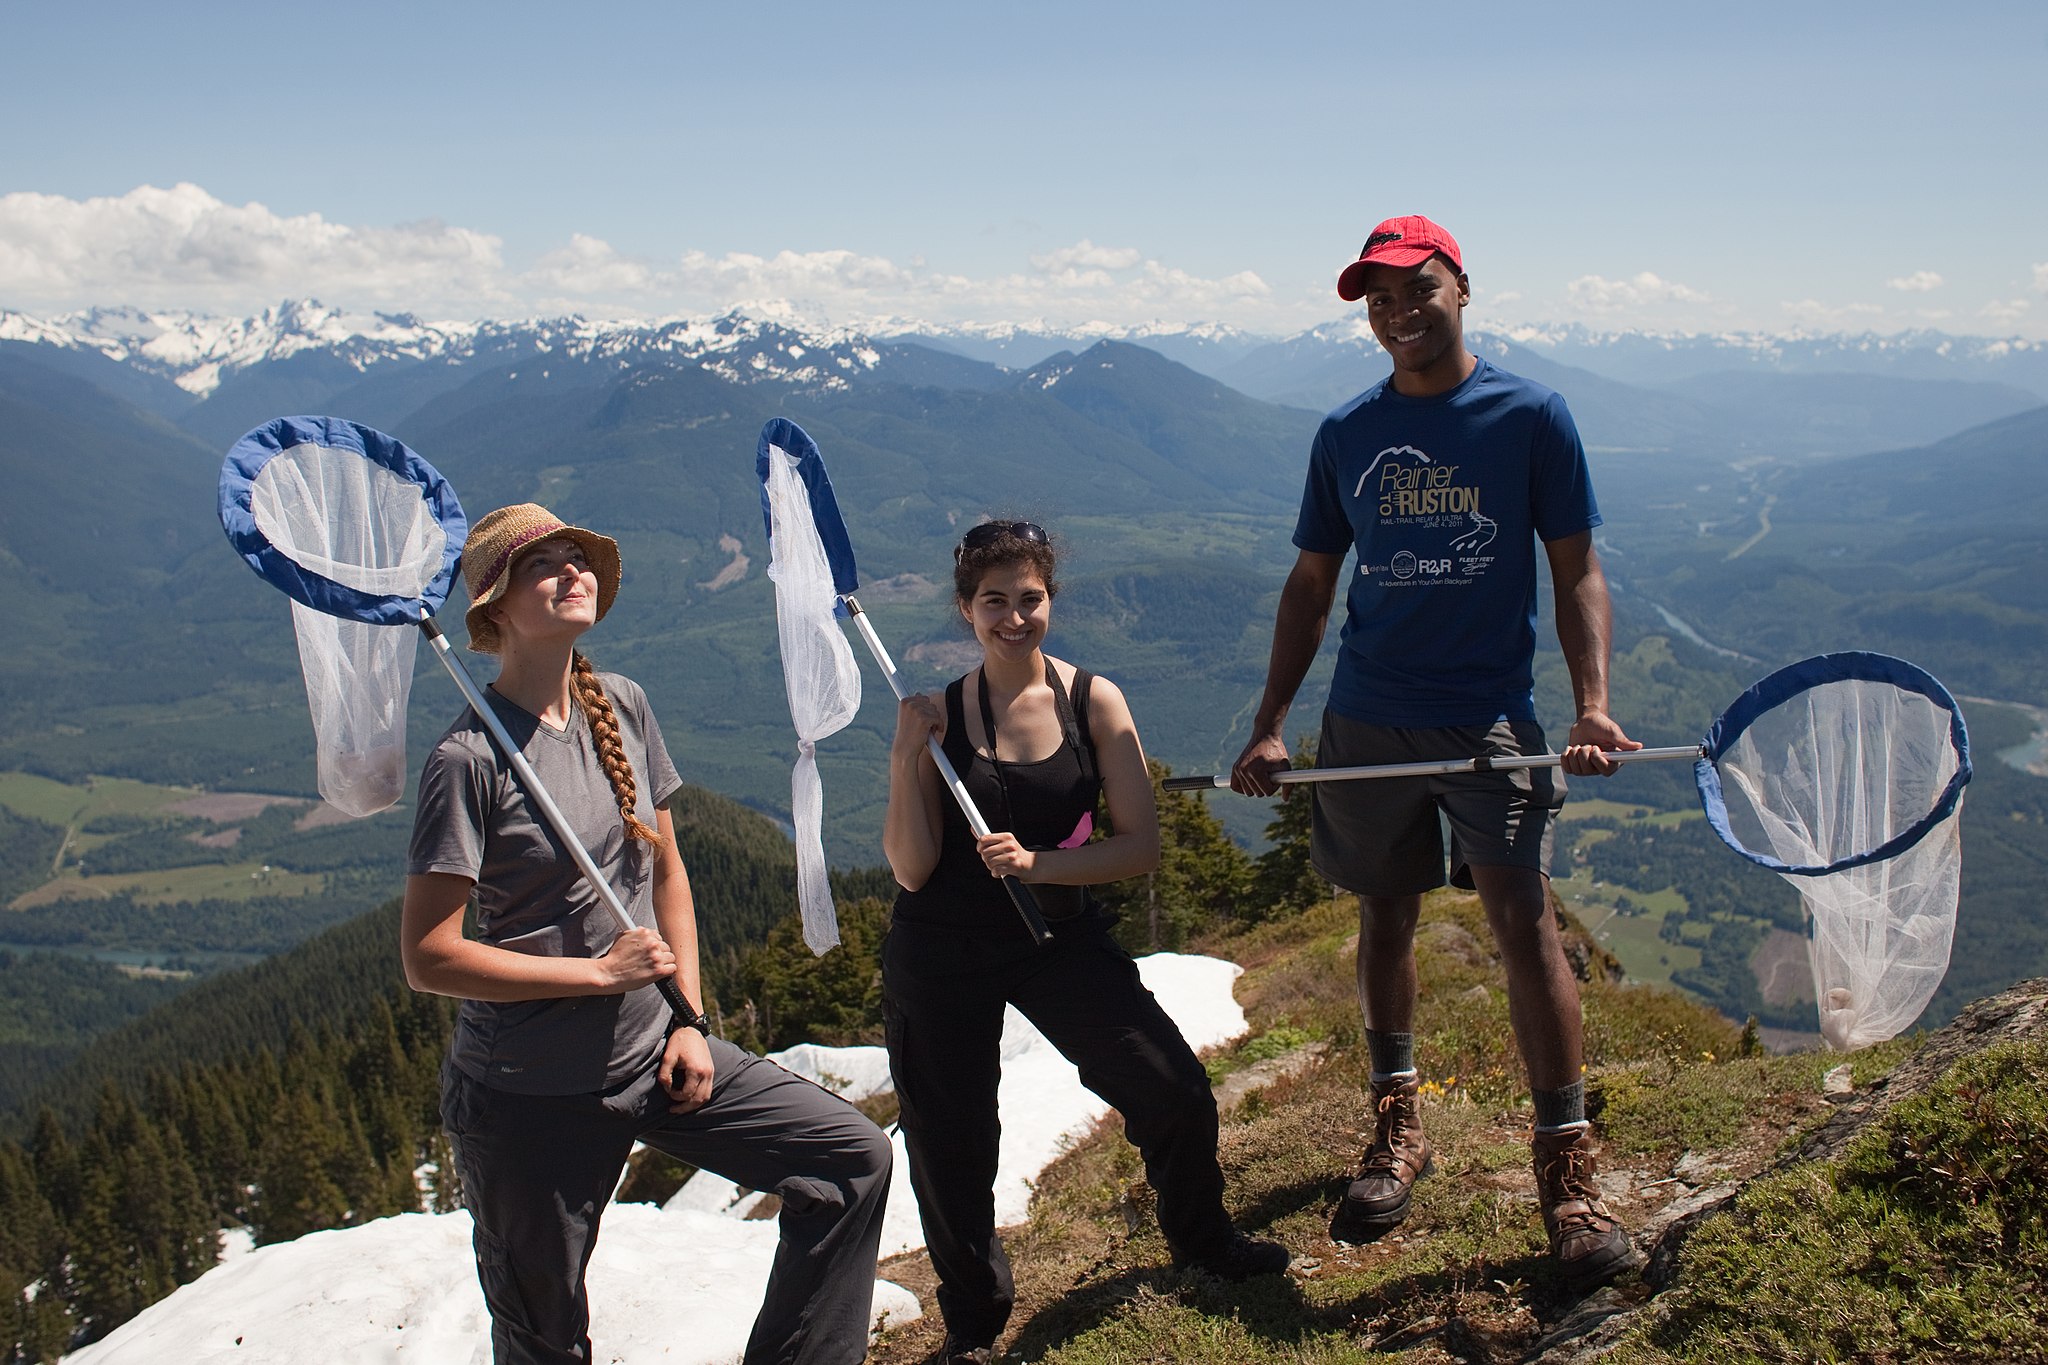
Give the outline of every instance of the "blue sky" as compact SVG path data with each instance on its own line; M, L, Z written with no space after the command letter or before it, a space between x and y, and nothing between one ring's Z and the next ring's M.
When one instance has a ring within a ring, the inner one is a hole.
M1344 315L1333 276L1381 216L1425 211L1459 234L1475 286L1475 321L1714 329L1900 330L2048 337L2048 6L2030 3L1463 6L1388 23L1385 5L767 4L131 4L0 4L0 307L42 314L98 303L245 312L289 296L453 318L561 311L653 315L780 299L825 320L1219 321L1280 333Z

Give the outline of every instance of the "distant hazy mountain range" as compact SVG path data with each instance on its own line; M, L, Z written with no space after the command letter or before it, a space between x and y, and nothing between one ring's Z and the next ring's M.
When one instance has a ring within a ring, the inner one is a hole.
M1278 401L1315 392L1311 407L1328 407L1355 390L1356 374L1345 374L1329 402L1307 370L1378 350L1361 315L1287 337L1264 336L1222 324L1099 325L1059 329L1034 324L932 325L901 319L862 331L805 324L789 311L762 309L648 323L565 318L437 323L408 314L351 314L310 301L287 301L252 318L223 318L181 311L102 307L43 318L0 309L0 342L22 342L106 358L205 398L238 372L318 352L362 373L377 365L425 361L460 364L546 354L636 362L658 359L702 364L731 376L827 383L886 365L888 342L925 345L1008 369L1025 369L1063 350L1082 350L1104 339L1140 345L1254 396ZM1570 324L1512 327L1482 334L1493 343L1631 384L1659 386L1720 374L1857 374L1911 380L2007 384L2048 402L2048 344L2019 338L1963 337L1925 330L1895 334L1603 332Z

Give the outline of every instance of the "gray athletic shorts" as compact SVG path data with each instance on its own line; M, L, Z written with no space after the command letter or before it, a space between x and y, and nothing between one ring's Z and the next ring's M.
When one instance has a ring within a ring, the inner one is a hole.
M1560 768L1545 767L1422 777L1354 779L1313 784L1311 860L1316 871L1332 884L1358 895L1397 896L1419 894L1445 884L1445 854L1438 813L1450 828L1451 885L1472 889L1471 865L1528 868L1549 875L1554 841L1553 815L1564 803L1567 782ZM1549 752L1542 730L1535 722L1501 721L1491 725L1418 729L1380 727L1325 710L1317 767L1332 768Z

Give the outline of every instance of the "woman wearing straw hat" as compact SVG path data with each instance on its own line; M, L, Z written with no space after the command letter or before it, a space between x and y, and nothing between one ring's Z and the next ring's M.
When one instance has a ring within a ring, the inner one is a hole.
M492 511L473 526L464 551L470 648L501 657L488 701L629 911L636 927L620 932L491 742L479 717L467 708L439 741L422 772L403 909L402 958L412 988L462 1000L443 1076L442 1108L474 1227L475 1253L498 1362L589 1361L585 1274L603 1210L635 1141L781 1199L780 1245L745 1361L857 1362L866 1353L875 1264L890 1177L890 1143L859 1111L819 1087L708 1034L707 1021L677 1027L655 984L672 977L693 1010L700 999L694 904L665 803L680 785L643 691L628 679L595 671L574 645L610 609L621 580L617 543L528 504ZM475 898L476 937L463 934L465 908Z
M1127 704L1116 686L1042 652L1057 585L1055 552L1041 526L995 520L971 528L955 551L956 604L984 653L980 667L949 685L943 700L913 695L900 705L884 834L885 853L900 886L883 957L885 1025L908 1159L948 1334L938 1359L949 1364L987 1361L1014 1305L1011 1273L994 1225L1001 1037L1006 1006L1013 1005L1079 1068L1081 1081L1120 1111L1158 1197L1158 1219L1176 1264L1235 1280L1284 1270L1290 1257L1279 1244L1238 1234L1224 1206L1215 1102L1203 1066L1143 982L1085 888L1151 871L1160 855L1157 811L1141 744ZM926 739L934 734L994 833L977 840L955 803L947 799ZM1049 943L1034 944L997 879L1007 874L1029 883L1054 932ZM1090 843L1098 794L1105 800L1113 834Z

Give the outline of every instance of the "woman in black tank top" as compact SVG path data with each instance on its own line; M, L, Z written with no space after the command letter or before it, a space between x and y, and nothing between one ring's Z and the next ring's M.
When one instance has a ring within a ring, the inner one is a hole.
M1057 585L1055 553L1041 527L998 520L973 527L955 551L956 604L983 651L981 665L948 687L943 700L915 695L901 703L893 750L884 849L900 887L883 956L884 1020L909 1161L947 1330L941 1361L985 1361L1013 1306L1012 1277L994 1226L993 1188L999 1149L999 1047L1005 1006L1013 1005L1079 1068L1082 1082L1120 1111L1158 1195L1158 1218L1174 1262L1232 1278L1282 1271L1289 1260L1283 1247L1237 1234L1223 1205L1215 1105L1202 1065L1140 978L1085 888L1149 872L1158 864L1159 834L1153 791L1130 708L1115 685L1042 652ZM946 789L926 743L934 734L993 832L977 840ZM1050 943L1035 945L1001 887L1004 875L1030 886L1054 933ZM1108 814L1109 837L1092 840L1098 795Z

